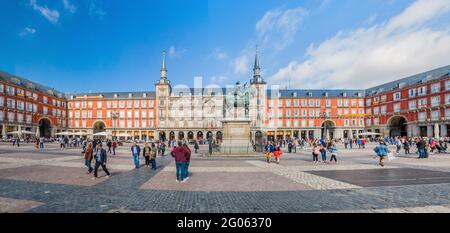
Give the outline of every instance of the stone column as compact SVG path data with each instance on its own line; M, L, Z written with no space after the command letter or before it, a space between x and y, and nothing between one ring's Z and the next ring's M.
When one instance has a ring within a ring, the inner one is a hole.
M321 134L320 136L321 132L320 129L314 129L314 138L320 138Z
M407 136L409 137L413 137L413 125L408 125L407 128Z
M440 127L440 136L442 137L446 137L448 136L447 133L448 128L447 130L447 124L441 124Z
M434 135L434 127L431 125L427 125L427 137L433 137Z
M159 140L159 131L158 130L154 130L154 138L156 141Z
M142 140L142 131L139 131L139 140Z

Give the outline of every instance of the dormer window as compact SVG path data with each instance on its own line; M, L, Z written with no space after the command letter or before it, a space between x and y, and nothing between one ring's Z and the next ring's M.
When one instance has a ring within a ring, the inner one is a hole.
M297 93L295 91L293 94L294 97L297 97Z
M117 98L119 96L116 94L114 94L114 98Z
M358 92L357 95L358 97L362 97L362 93L360 92Z
M145 93L143 93L143 98L146 98L147 96L147 94Z
M325 92L324 95L326 97L330 96L329 95L328 92Z
M343 97L347 97L347 93L345 92L343 92L342 95Z
M132 96L132 93L129 93L129 98L132 98L133 94Z

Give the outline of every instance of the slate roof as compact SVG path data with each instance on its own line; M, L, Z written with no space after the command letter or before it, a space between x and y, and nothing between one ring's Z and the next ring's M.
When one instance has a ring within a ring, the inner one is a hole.
M442 77L450 75L450 65L442 67L436 69L425 72L404 78L400 79L387 83L370 88L366 89L366 96L372 96L378 93L387 91L400 88L403 88L407 86L411 86L416 84L429 82L438 79L442 78Z
M6 81L8 83L20 86L29 89L33 90L60 98L65 98L65 94L54 89L37 83L21 77L17 76L1 71L0 72L0 80Z

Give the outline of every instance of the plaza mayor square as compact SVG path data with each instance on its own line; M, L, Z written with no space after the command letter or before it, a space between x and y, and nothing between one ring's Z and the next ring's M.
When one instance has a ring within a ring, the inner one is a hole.
M450 0L356 1L346 0L332 1L256 1L117 1L95 0L19 0L0 2L0 33L0 209L0 213L203 213L446 213L450 213L450 10ZM186 219L179 227L196 227Z

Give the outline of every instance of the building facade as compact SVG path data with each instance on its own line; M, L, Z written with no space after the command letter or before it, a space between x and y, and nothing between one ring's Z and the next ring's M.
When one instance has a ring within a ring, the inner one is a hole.
M436 132L442 137L449 135L450 103L450 65L367 89L353 90L346 89L336 90L280 89L276 86L268 86L260 74L259 54L257 50L253 70L253 76L248 83L224 87L196 85L202 80L194 77L194 88L186 86L172 86L168 78L164 52L159 80L155 82L155 91L139 92L123 92L64 94L21 78L2 72L0 82L0 121L3 137L20 128L46 137L55 136L58 132L65 131L77 135L93 135L104 131L107 135L129 137L142 140L159 139L203 139L211 137L221 140L223 136L223 121L231 119L244 119L250 122L250 135L252 140L298 138L351 138L362 132L371 132L378 133L382 136L436 136Z
M31 136L39 136L50 137L58 132L66 129L68 120L67 107L67 101L64 94L55 90L16 76L11 75L0 71L0 131L1 137L7 137L8 133L20 131Z

